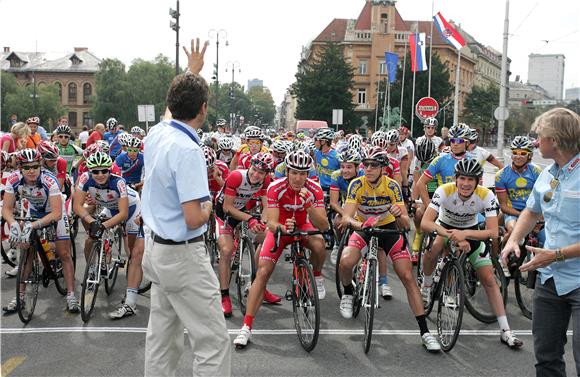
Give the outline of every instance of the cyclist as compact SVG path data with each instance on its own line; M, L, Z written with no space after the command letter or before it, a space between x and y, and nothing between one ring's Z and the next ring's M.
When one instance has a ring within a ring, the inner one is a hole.
M353 298L354 288L352 283L353 269L360 259L362 253L366 252L370 238L367 234L358 230L367 227L377 227L385 229L395 229L399 228L408 229L410 222L403 200L400 188L396 182L383 174L383 166L388 163L387 153L378 147L373 147L362 161L365 166L365 176L354 179L349 186L341 226L350 226L357 229L351 236L340 260L340 275L344 290L340 305L340 314L345 318L353 318ZM400 235L387 234L378 236L380 246L384 253L390 256L395 270L406 290L409 304L419 325L423 345L429 352L436 352L440 350L440 345L434 336L429 332L419 290L412 272L412 266L409 253L404 244L404 237Z
M229 137L223 136L219 139L218 144L217 159L224 162L225 164L229 166L234 156L234 154L232 150L233 146L233 140Z
M389 163L384 166L384 174L390 178L395 180L402 187L402 177L400 165L399 160L394 156L388 154ZM382 131L377 131L372 135L371 140L371 144L367 147L379 147L381 150L386 151L388 147L387 134ZM360 145L359 139L354 137L354 145ZM352 146L348 148L355 148Z
M110 151L109 153L112 158L116 158L118 154L119 154L121 150L121 146L118 139L119 136L124 133L119 127L118 121L114 118L109 118L106 123L106 126L108 131L103 135L103 139L108 143L110 147Z
M278 179L286 177L287 171L287 167L285 159L277 165L274 171L274 178ZM294 151L300 150L311 156L310 149L303 144L298 144L294 145L294 143L286 141L288 149L292 151L292 152L288 152L286 156L287 156ZM313 180L318 181L317 171L315 166L313 163L308 174L308 178Z
M268 222L268 228L263 246L260 254L258 268L255 279L251 286L247 301L247 307L243 325L233 343L237 347L242 348L246 346L250 340L254 318L260 306L267 283L284 248L293 241L293 237L281 236L279 248L274 251L275 241L275 233L280 229L283 233L288 233L298 230L306 231L319 229L324 231L329 229L322 190L317 183L307 178L310 169L313 163L312 158L302 150L291 152L286 158L287 177L276 181L270 185L267 192L268 202L267 216ZM300 240L304 245L311 250L311 261L318 290L319 300L326 296L321 273L325 257L325 243L322 236L316 235Z
M538 177L542 170L540 167L531 162L533 155L533 145L527 136L516 136L512 141L511 145L512 155L512 164L498 171L495 176L495 191L499 201L500 208L504 216L504 221L506 229L506 233L503 239L508 239L521 212L525 208L527 200Z
M204 153L206 161L209 189L213 199L222 189L228 176L229 172L227 165L223 162L217 159L217 155L214 149L205 145L202 149Z
M337 224L340 222L343 215L343 207L350 182L355 178L364 175L364 171L358 168L362 161L362 157L358 151L353 149L348 149L338 155L340 163L340 169L333 172L331 178L330 191L329 195L330 207L337 215L334 221L335 229ZM338 243L336 241L330 257L331 263L336 264L336 260L338 251ZM342 234L339 230L338 235Z
M261 199L263 209L267 209L266 191L270 183L270 177L269 173L272 169L274 162L273 156L268 153L260 153L252 157L250 169L246 170L236 170L229 174L226 180L224 188L220 193L216 201L215 211L219 232L218 245L220 249L219 272L220 287L222 299L222 308L225 316L229 318L232 314L232 304L229 296L230 270L230 260L235 248L233 234L235 228L241 221L248 221L249 229L256 234L264 232L265 228L264 222L266 218L263 216L261 222L244 211L247 203L256 196ZM271 293L267 292L264 296L267 302L271 302Z
M437 236L431 249L426 251L422 260L423 264L424 280L421 289L424 302L429 303L433 280L433 274L438 256L447 241L451 241L457 244L460 250L467 253L469 261L475 270L488 298L491 307L497 318L501 331L500 340L511 348L520 348L523 344L510 329L500 291L495 279L490 253L486 251L484 240L498 238L497 201L492 191L478 184L483 174L483 169L477 161L472 159L463 159L454 166L456 182L450 182L441 186L436 190L430 203L426 210L421 223L421 227L424 232L437 232ZM485 213L486 229L479 230L477 216L481 212Z
M71 189L70 184L67 180L67 174L66 170L67 166L66 162L63 158L59 156L60 151L56 145L48 141L43 140L38 145L36 149L40 153L42 160L42 168L47 170L56 177L58 184L64 194L69 198L71 194Z
M416 142L420 142L418 140L427 138L431 140L434 144L437 150L441 150L446 145L443 143L443 139L435 135L436 130L438 125L438 121L435 117L430 117L425 119L424 123L424 135L417 138Z
M323 128L317 132L314 138L315 142L314 157L320 185L325 193L329 193L332 178L331 177L332 173L338 169L340 169L340 163L338 159L338 154L332 147L332 142L334 138L334 131L329 128Z
M16 156L20 170L12 173L7 180L3 201L2 215L10 227L10 242L19 243L26 246L30 239L31 232L52 223L56 223L56 239L55 243L57 255L61 259L65 283L67 288L66 305L68 312L77 313L81 310L74 292L74 270L69 245L69 226L68 219L63 209L64 205L62 194L55 176L48 171L41 169L41 154L34 149L23 149ZM14 207L17 194L20 199L26 199L29 204L30 215L39 219L33 222L26 222L22 228L14 218ZM16 311L16 298L4 309L8 312ZM24 283L20 290L25 290ZM28 268L26 265L19 268Z
M421 138L417 140L416 151L416 163L414 169L413 178L414 182L418 182L423 173L438 154L436 147L432 140L428 138ZM412 190L411 197L413 205L416 209L414 220L416 232L412 247L412 259L413 263L417 262L418 256L423 238L423 234L421 231L420 223L425 210L425 205L416 205L415 201L419 199L419 194L418 185L414 185ZM437 182L432 180L427 183L427 190L429 198L431 198L438 187Z
M70 144L71 133L71 129L68 125L64 124L57 127L55 131L58 136L58 145L60 156L66 160L67 166L67 174L71 174L73 166L74 159L78 156L82 156L82 149L71 143Z
M406 148L400 146L400 135L398 130L395 129L387 131L386 136L387 144L386 151L389 156L395 158L399 162L402 179L402 192L405 199L408 199L410 195L408 178L410 162L411 162L410 156Z
M478 138L478 133L476 129L470 128L467 138L467 156L479 162L483 167L487 161L499 169L501 169L505 166L500 162L488 151L480 146L476 145Z
M40 118L36 116L27 119L26 124L30 130L30 134L27 139L26 147L29 148L36 149L38 145L42 139L40 134L38 130L40 123Z
M133 186L138 192L143 185L142 176L144 164L143 153L141 152L142 142L140 139L127 135L127 150L121 153L115 160L114 164L120 168L122 177L125 179L126 183Z
M135 126L131 128L131 136L132 136L141 140L143 139L145 135L145 131L139 127L137 126Z
M289 149L289 145L290 144L285 141L281 140L278 140L274 141L270 149L271 153L274 158L274 169L281 163L283 162L286 156L286 154L291 152L291 149Z
M230 164L230 170L236 170L240 164L245 170L249 167L252 156L259 152L268 153L268 148L263 145L264 136L261 129L255 126L249 126L244 131L245 143L242 144L234 156Z

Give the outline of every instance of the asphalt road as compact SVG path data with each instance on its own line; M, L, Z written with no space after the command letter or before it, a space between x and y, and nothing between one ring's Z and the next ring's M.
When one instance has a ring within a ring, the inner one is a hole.
M344 320L338 312L339 301L334 286L334 267L328 260L323 273L326 279L327 298L321 304L321 334L317 347L310 353L306 353L301 347L294 331L291 302L284 301L281 305L262 307L254 323L254 334L251 345L243 351L233 350L232 367L234 375L332 376L377 375L418 376L423 375L472 376L529 376L535 373L530 321L521 315L516 303L512 285L509 290L507 312L511 326L525 343L523 349L514 352L500 343L497 324L486 325L479 322L466 312L460 337L454 349L448 353L430 354L422 348L416 322L408 306L404 289L390 267L389 280L394 292L393 300L383 301L375 316L375 329L370 352L365 355L362 348L363 318ZM25 327L15 315L0 317L2 376L143 376L144 351L149 302L147 293L138 299L138 315L114 322L105 316L121 300L124 290L124 273L122 269L115 290L109 298L101 288L92 320L85 325L80 316L66 313L64 298L58 295L54 286L40 289L38 301L33 320ZM291 271L289 262L280 262L269 286L273 292L283 295L288 286ZM9 267L3 264L1 268L1 306L6 305L14 295L16 280L6 278L4 273ZM232 341L242 323L242 315L236 307L234 316L226 321ZM187 347L180 362L179 375L191 375L192 353ZM571 327L565 356L568 374L575 374L571 346ZM80 261L76 275L77 285L84 270L84 264ZM429 324L431 331L436 334L433 312Z

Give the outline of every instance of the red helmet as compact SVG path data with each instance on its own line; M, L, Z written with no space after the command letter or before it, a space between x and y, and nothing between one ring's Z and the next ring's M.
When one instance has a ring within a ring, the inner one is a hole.
M37 150L40 154L43 159L48 160L54 160L58 158L59 156L59 150L57 146L55 144L45 140L42 140L37 147Z
M213 166L214 165L217 158L217 154L216 154L215 150L210 147L204 145L203 150L205 156L206 164L208 168Z
M266 153L260 152L253 156L251 160L251 164L262 170L269 171L273 170L274 164L274 158L270 153Z
M403 126L402 125L399 129L400 134L405 134L405 135L409 133L409 129L407 127Z
M23 163L27 163L36 162L41 160L41 156L39 152L35 149L28 148L28 149L21 150L17 155L17 159L18 163L22 164Z
M100 151L102 152L103 151L100 145L101 144L95 143L90 145L84 150L83 155L84 159L86 160L93 154Z

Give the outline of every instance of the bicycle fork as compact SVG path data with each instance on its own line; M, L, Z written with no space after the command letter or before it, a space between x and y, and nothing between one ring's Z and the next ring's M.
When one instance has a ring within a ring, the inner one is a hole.
M367 296L370 289L370 284L375 284L375 291L374 289L375 297L374 304L375 308L378 308L378 300L379 296L378 283L378 263L375 263L375 269L374 280L372 283L370 280L369 262L372 260L378 261L377 257L378 245L378 241L376 237L371 237L370 243L366 262L364 266L365 274L363 289L363 302L366 308L368 304Z

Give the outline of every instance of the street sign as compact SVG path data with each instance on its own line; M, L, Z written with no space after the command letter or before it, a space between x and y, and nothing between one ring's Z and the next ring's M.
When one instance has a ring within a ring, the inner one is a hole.
M343 109L333 109L332 117L332 121L333 125L342 125L343 123Z
M508 119L509 117L509 111L507 107L503 107L499 106L501 107L497 107L494 112L494 117L499 121L504 121Z
M154 105L138 105L138 121L141 122L145 122L146 124L146 130L148 133L148 123L150 122L154 122L155 120L155 110Z
M422 97L417 103L415 108L415 112L416 116L422 120L424 120L427 118L436 116L439 110L439 105L435 99L431 97Z

